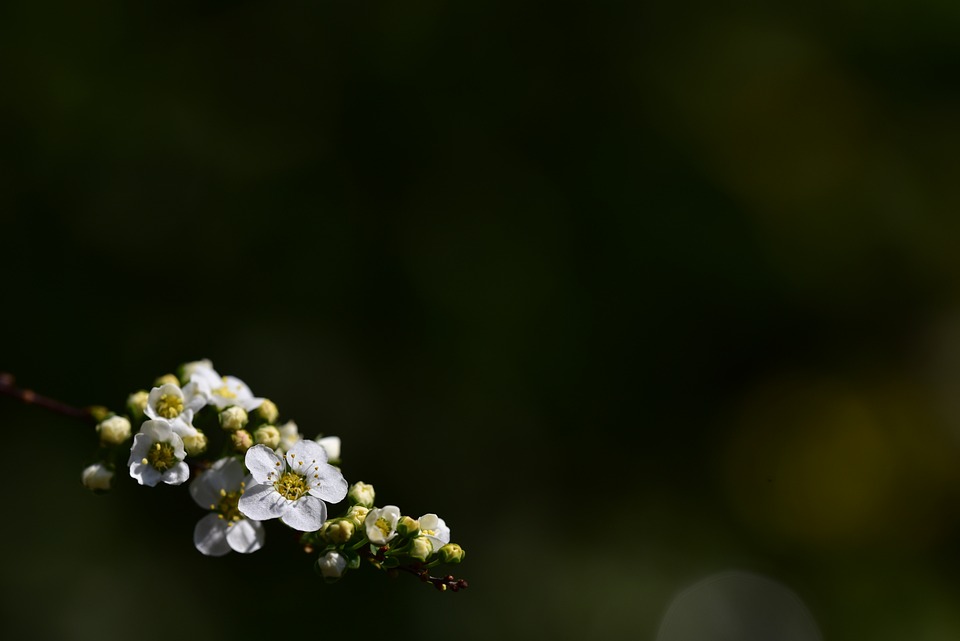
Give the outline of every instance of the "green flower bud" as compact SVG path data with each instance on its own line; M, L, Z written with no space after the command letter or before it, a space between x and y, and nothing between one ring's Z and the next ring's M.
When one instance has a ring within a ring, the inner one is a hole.
M186 436L182 437L183 445L188 456L197 456L204 453L207 448L208 442L207 438L203 432L198 429L196 434L192 436Z
M230 436L232 445L235 451L242 454L246 452L253 444L253 440L251 435L247 430L239 429L236 431L232 432Z
M375 495L374 486L361 482L357 482L350 487L348 493L348 499L351 504L358 505L368 508L374 507Z
M257 409L257 415L267 423L274 424L279 416L278 408L270 399L264 399L261 405Z
M220 413L219 418L221 427L226 431L230 432L234 432L245 427L249 419L247 413L242 407L236 406L232 406L225 409Z
M272 449L276 449L280 445L281 437L279 430L274 425L263 425L255 430L253 434L254 440L256 444L262 444Z
M160 387L166 384L171 384L180 387L180 381L178 377L173 374L166 374L159 377L154 381L154 387Z
M105 445L119 445L131 437L131 426L130 422L126 417L114 415L104 420L97 425L96 429L100 436L100 442Z
M453 564L458 564L465 558L465 552L458 544L452 543L448 543L440 548L438 552L444 563Z
M410 543L410 547L408 555L413 558L421 561L425 561L430 557L433 552L433 546L430 540L424 536L416 536Z
M397 533L401 536L407 537L417 535L420 531L420 529L418 521L408 516L404 516L398 521L397 528Z

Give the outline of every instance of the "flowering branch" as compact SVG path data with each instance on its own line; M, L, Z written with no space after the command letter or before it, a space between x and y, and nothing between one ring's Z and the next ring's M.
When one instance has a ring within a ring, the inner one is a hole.
M77 408L51 398L39 395L32 390L16 387L14 375L6 372L0 372L0 394L14 398L26 404L31 404L64 416L81 420L89 424L97 424L97 419L96 415L99 408Z
M468 587L466 580L429 574L439 564L460 564L466 553L450 539L450 528L433 512L415 518L402 515L397 505L375 506L374 486L361 482L348 484L340 469L340 438L331 436L305 439L294 421L278 424L279 410L271 400L254 396L243 380L218 374L208 360L182 364L177 373L159 377L150 391L140 390L128 396L126 411L119 415L101 407L79 409L15 386L13 375L0 373L0 393L97 426L100 444L96 461L83 470L82 483L98 493L110 489L117 469L126 469L141 486L181 485L189 481L189 493L196 504L207 512L193 530L194 547L205 556L221 556L232 552L251 554L264 546L267 534L263 522L274 519L299 532L302 549L311 554L320 551L313 566L328 582L338 581L348 570L357 570L362 561L395 577L401 571L412 574L441 591L457 592ZM328 505L346 500L347 508L342 515L328 518Z

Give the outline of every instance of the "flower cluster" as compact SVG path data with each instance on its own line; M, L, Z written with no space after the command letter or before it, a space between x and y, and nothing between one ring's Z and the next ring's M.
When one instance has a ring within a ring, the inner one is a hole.
M199 507L209 512L197 522L193 538L196 549L206 556L221 556L233 551L246 554L262 549L266 539L264 521L276 519L285 526L301 532L301 548L310 553L320 551L314 567L327 580L337 580L349 569L357 569L364 559L374 567L394 573L402 569L441 589L457 591L466 587L466 581L429 575L429 570L441 563L458 564L465 554L459 546L450 542L450 530L436 514L426 514L417 519L402 515L396 506L375 507L373 486L360 482L349 485L340 468L340 438L329 436L306 440L293 420L278 424L279 410L270 399L256 397L240 378L220 375L208 359L182 364L177 374L159 377L152 388L130 394L125 415L99 410L97 429L100 445L98 460L82 471L83 484L99 492L110 488L117 469L126 469L130 477L145 486L189 484L189 494ZM345 513L330 519L327 507L348 498Z
M319 547L320 555L315 565L317 571L330 582L340 579L347 570L358 568L364 559L375 566L388 571L401 569L417 575L424 581L433 583L438 589L457 591L468 586L466 581L448 577L431 577L428 570L442 563L457 564L463 560L465 553L458 544L450 542L450 530L443 519L432 513L422 515L417 519L402 515L400 509L393 505L375 507L375 492L372 485L357 481L347 492L349 507L344 515L324 522L319 530L301 535L301 544L309 551Z

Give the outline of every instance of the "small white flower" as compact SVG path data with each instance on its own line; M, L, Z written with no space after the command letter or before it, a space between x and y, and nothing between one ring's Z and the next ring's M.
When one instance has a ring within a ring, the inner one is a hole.
M326 437L318 438L316 440L324 449L327 453L329 461L334 464L339 463L340 459L341 445L341 439L336 436L330 436Z
M335 467L328 464L325 450L314 441L300 440L282 457L270 448L262 444L251 447L246 453L245 462L256 484L249 487L240 499L238 506L241 513L249 518L260 520L278 518L290 527L302 531L317 531L326 519L327 510L325 502L337 503L346 496L348 485L340 471Z
M265 399L254 397L248 386L240 379L230 376L220 376L213 368L209 361L198 361L184 366L184 375L188 377L191 383L196 384L199 391L205 398L207 402L222 410L230 406L238 406L249 412L258 408Z
M190 485L190 494L198 505L212 511L198 522L194 531L194 544L198 551L209 556L223 556L232 550L241 553L252 553L264 546L265 530L260 522L244 518L238 509L238 502L252 478L248 475L244 478L244 467L235 457L225 457L215 462L210 469L198 476Z
M276 449L279 454L288 451L298 442L302 439L301 435L295 422L291 420L279 427L280 439L280 444Z
M171 485L178 485L189 479L189 467L183 461L186 455L182 439L176 432L170 421L162 420L149 420L144 422L139 433L135 436L128 463L131 477L135 478L141 485L154 486L161 481Z
M323 577L334 579L341 577L347 565L347 560L341 553L331 550L317 560L317 566Z
M108 445L119 445L131 437L131 425L129 420L123 416L114 415L99 423L96 428L100 436L101 443Z
M389 505L382 508L376 508L369 511L364 521L364 525L367 536L371 543L378 545L384 545L393 539L397 535L396 530L400 515L400 511L397 506Z
M189 383L182 388L176 385L168 383L153 388L149 394L144 413L151 419L161 419L169 422L176 433L181 436L192 436L196 433L192 425L192 420L195 413L205 406L206 402L204 396L200 393L196 384Z
M437 551L444 545L450 542L450 528L446 526L444 520L431 512L420 517L419 520L421 535L427 537L433 545L433 550Z
M81 479L84 486L92 490L109 490L111 486L111 482L114 475L114 472L101 463L97 463L87 467L83 470Z

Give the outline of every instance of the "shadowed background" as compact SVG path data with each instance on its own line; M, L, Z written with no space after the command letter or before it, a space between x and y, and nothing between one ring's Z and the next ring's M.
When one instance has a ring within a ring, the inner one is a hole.
M143 489L118 474L112 494L93 496L79 484L79 472L96 449L93 430L0 398L0 414L7 436L2 627L15 638L74 640L380 635L466 639L654 639L674 596L703 578L730 570L755 573L786 586L804 602L824 638L933 641L960 639L960 473L960 216L960 83L960 4L945 2L727 4L440 2L413 3L303 2L8 2L0 11L0 256L4 270L0 364L24 385L73 404L121 407L127 395L183 362L204 357L277 403L308 437L320 432L342 436L345 476L376 484L379 502L443 516L469 555L457 571L472 582L465 594L438 594L406 576L393 581L368 571L325 586L276 522L261 553L208 560L192 549L192 525L204 514L181 488Z

